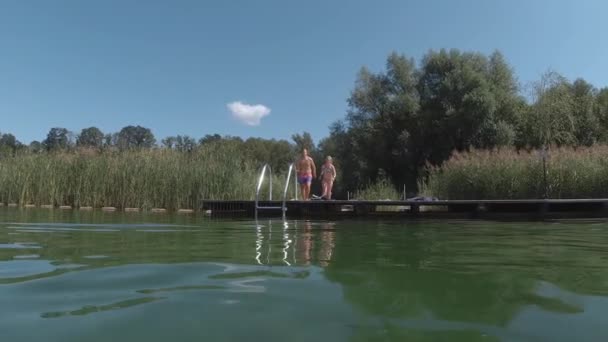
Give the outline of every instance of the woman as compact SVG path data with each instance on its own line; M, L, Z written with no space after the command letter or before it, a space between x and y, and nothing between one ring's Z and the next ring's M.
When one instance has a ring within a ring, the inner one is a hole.
M333 183L336 177L336 170L333 164L333 160L331 156L327 156L325 163L322 166L319 178L322 182L323 193L321 197L327 200L331 199Z

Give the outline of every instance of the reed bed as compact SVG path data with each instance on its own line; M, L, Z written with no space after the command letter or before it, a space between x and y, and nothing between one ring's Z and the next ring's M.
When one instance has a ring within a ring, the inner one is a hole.
M231 200L253 199L260 166L254 161L245 159L235 145L217 143L203 146L191 152L181 152L165 149L148 149L125 151L104 151L82 150L58 153L24 154L6 158L0 160L0 203L18 203L21 207L28 204L81 207L93 207L140 208L146 210L153 208L165 208L171 210L186 208L198 208L202 199ZM281 199L284 183L284 175L277 175L273 181L273 197ZM267 198L268 188L266 183L260 196Z
M57 153L21 154L0 159L0 203L15 203L21 206L39 206L104 207L152 209L163 208L174 211L181 209L198 209L203 199L228 200L253 200L261 164L246 158L236 145L211 143L190 152L181 152L165 149L149 149L125 151L105 151L81 150ZM527 199L544 197L543 159L538 151L501 149L497 150L474 150L464 153L456 153L440 167L430 167L427 179L421 185L421 194L446 199ZM597 145L583 148L551 148L546 159L547 198L608 198L608 146ZM400 195L388 180L381 180L358 190L353 198L373 200L399 199ZM281 174L273 176L273 199L281 199L286 175ZM268 184L266 180L259 199L268 199ZM294 198L294 186L291 182L287 199Z
M358 190L355 194L354 199L359 200L397 200L401 197L392 184L388 179L380 178L376 182L368 184L368 185Z
M531 199L542 198L546 195L542 154L538 151L517 151L513 149L489 150L474 150L464 153L456 153L440 167L430 167L427 181L421 184L422 193L444 199ZM551 148L546 158L546 194L548 198L562 199L573 198L608 198L608 146L597 145L592 147L576 148Z

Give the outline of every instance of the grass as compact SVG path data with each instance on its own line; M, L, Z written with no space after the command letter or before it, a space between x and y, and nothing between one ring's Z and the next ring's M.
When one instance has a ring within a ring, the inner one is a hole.
M359 200L399 200L401 196L395 189L391 182L387 179L381 178L376 182L370 184L363 188L359 190L355 193L354 199Z
M442 199L516 199L543 198L545 192L542 157L538 151L517 151L513 149L500 149L491 151L483 150L475 150L465 153L456 153L440 167L430 167L428 179L421 187L425 195L435 196ZM608 146L598 145L593 147L575 148L550 148L546 162L547 198L608 198Z
M242 157L236 147L226 143L206 145L188 153L164 149L121 151L108 151L80 150L69 152L34 154L25 154L0 159L0 203L17 203L22 206L27 204L82 207L89 206L95 207L140 208L144 209L165 208L172 210L183 208L198 208L201 200L208 199L226 200L231 199L253 199L260 166ZM273 198L281 198L284 184L284 175L274 176L273 187ZM266 183L260 197L268 198Z

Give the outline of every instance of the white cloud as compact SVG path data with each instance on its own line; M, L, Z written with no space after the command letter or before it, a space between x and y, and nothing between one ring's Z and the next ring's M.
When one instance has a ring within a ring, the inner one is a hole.
M256 126L260 125L262 118L270 114L271 109L261 104L253 105L246 104L238 101L227 104L228 108L236 119L245 124L251 126Z

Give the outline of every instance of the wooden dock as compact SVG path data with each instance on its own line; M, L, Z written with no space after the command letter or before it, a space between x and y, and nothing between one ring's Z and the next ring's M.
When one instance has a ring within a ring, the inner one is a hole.
M502 219L525 220L561 218L601 218L608 217L608 199L532 199L528 200L475 200L395 201L321 200L299 201L286 201L286 217L291 218L383 217L419 218L480 219ZM223 217L255 217L255 201L205 200L202 204L202 209L212 216ZM279 217L283 214L281 209L275 210L258 210L258 216L271 217ZM259 206L268 207L282 207L282 201L259 201Z

